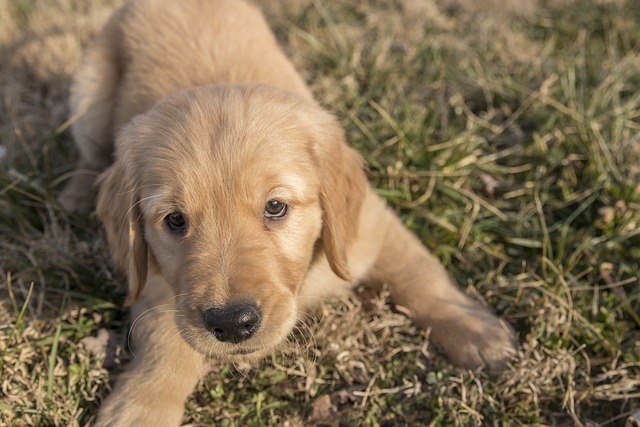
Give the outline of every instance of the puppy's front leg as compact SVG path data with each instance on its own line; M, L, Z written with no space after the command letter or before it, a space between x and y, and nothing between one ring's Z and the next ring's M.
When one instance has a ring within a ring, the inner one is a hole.
M503 368L514 349L514 343L509 328L497 317L462 293L453 283L442 265L401 222L391 210L375 197L369 197L363 216L363 228L372 227L368 235L382 235L380 250L369 275L374 281L388 284L394 303L406 308L417 325L423 328L431 328L431 337L454 363L467 368L477 368L483 366L494 372Z
M100 409L96 426L135 426L172 427L179 426L183 416L185 399L191 394L200 378L207 373L205 360L202 355L193 350L182 338L177 330L174 317L176 313L172 298L162 298L163 303L159 303L158 293L150 296L148 290L157 290L161 283L148 283L142 297L134 306L132 311L134 322L132 329L133 351L134 359L117 380L115 388Z

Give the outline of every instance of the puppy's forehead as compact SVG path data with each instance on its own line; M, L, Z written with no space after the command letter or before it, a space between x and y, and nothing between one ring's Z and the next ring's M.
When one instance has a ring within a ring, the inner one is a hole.
M193 197L202 192L219 192L221 197L246 197L252 199L262 197L264 192L276 192L280 198L299 198L314 192L318 184L311 149L316 131L313 111L316 107L307 101L275 89L257 87L235 88L213 87L187 91L160 104L139 124L143 134L136 143L140 163L144 165L140 172L141 186L155 187L154 193L172 193L185 197Z

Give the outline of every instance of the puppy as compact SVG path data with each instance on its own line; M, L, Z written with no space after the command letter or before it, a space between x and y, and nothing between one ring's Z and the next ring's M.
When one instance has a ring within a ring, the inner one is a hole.
M81 154L77 172L60 195L60 202L70 210L89 210L94 176L101 172L97 207L114 259L127 276L133 323L134 358L99 411L97 426L177 426L180 422L186 400L212 360L251 360L263 356L283 341L313 303L348 290L361 281L371 286L387 283L395 303L404 307L418 326L431 329L431 337L454 363L469 368L501 369L514 346L509 330L500 320L457 290L442 266L403 225L367 185L361 157L346 145L344 134L335 118L321 108L281 50L258 9L239 0L133 0L117 11L86 55L72 87L71 104L75 120L71 130Z

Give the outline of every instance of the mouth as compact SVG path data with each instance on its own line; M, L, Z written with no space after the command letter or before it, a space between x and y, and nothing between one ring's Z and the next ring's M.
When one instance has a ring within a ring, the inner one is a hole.
M260 353L260 350L256 348L242 348L244 349L239 349L230 351L228 354L231 356L246 356Z
M269 353L269 349L260 349L255 347L253 348L244 348L227 351L222 354L213 355L213 358L226 363L230 363L238 365L253 366L265 357Z

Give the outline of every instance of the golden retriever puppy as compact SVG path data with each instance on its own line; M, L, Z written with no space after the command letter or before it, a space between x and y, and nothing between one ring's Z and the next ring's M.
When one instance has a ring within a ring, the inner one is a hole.
M213 360L253 360L270 352L289 335L295 324L314 303L348 290L361 281L373 286L387 283L395 303L404 307L418 326L432 329L431 337L454 363L471 368L500 369L515 347L507 326L456 288L439 262L420 243L367 184L360 155L346 145L343 132L335 118L320 107L281 50L258 9L239 0L133 0L116 12L87 54L75 78L70 102L76 119L71 131L82 155L77 172L59 198L68 209L89 209L94 176L100 171L97 212L105 227L110 248L118 265L127 275L134 324L132 328L134 358L99 411L98 426L177 426L181 420L184 402Z

